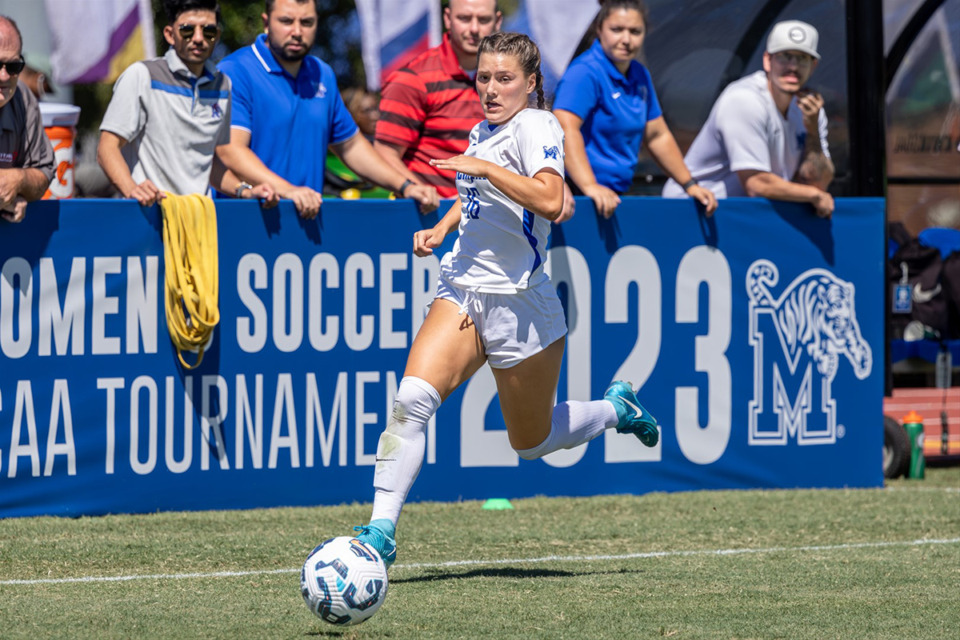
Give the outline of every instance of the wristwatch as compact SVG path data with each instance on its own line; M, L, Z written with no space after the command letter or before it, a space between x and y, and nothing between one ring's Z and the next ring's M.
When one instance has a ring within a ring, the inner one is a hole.
M691 177L691 179L684 183L682 186L683 191L686 191L691 187L699 184L697 180L696 179Z
M242 180L235 190L235 197L239 199L242 197L242 193L247 190L252 190L254 186Z
M409 179L406 179L397 191L397 195L402 198L405 197L404 193L408 187L412 186L416 183Z

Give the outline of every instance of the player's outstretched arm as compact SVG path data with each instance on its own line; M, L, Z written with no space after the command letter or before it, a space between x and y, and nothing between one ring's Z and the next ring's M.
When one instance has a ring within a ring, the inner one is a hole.
M486 179L509 198L526 209L551 221L556 220L563 212L563 178L552 169L542 169L531 177L521 176L509 170L484 160L470 156L459 155L448 158L431 160L430 164L441 169L454 171Z

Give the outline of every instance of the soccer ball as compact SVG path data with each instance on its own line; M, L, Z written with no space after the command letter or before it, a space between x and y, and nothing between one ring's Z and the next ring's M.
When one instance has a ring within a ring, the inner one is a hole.
M386 567L379 554L369 545L354 538L343 536L330 539L320 544L308 555L301 572L301 590L304 601L311 612L328 623L345 626L359 624L372 616L386 599L388 584Z

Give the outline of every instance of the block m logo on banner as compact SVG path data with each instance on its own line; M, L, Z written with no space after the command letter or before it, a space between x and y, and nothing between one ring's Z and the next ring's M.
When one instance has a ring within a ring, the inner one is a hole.
M843 356L853 368L854 375L861 380L868 377L872 369L872 351L861 335L855 312L855 287L825 269L810 269L799 276L776 297L771 290L779 280L778 267L768 260L758 260L751 265L746 275L746 287L749 299L749 341L754 351L754 394L749 406L749 445L784 445L793 437L799 445L832 444L837 440L836 400L832 397L832 385Z

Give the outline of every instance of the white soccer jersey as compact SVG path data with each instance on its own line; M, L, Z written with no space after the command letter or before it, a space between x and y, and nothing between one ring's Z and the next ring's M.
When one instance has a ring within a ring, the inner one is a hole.
M457 186L462 205L462 215L459 227L459 236L452 251L443 257L440 276L460 288L488 293L509 293L533 287L548 279L543 269L551 221L526 210L511 200L487 180L457 173ZM526 108L503 125L492 126L485 119L471 130L466 155L484 159L523 176L532 177L542 169L549 168L564 176L563 133L557 119L549 111Z
M730 84L721 94L714 105L706 122L685 156L685 161L693 176L704 187L714 192L717 198L747 196L736 172L743 170L767 171L790 182L794 178L804 152L806 136L802 113L794 100L790 104L785 118L780 113L769 90L765 71L758 71ZM819 115L819 133L824 154L829 157L827 138L827 118L822 108ZM675 181L669 180L663 190L663 197L686 197L685 193Z

